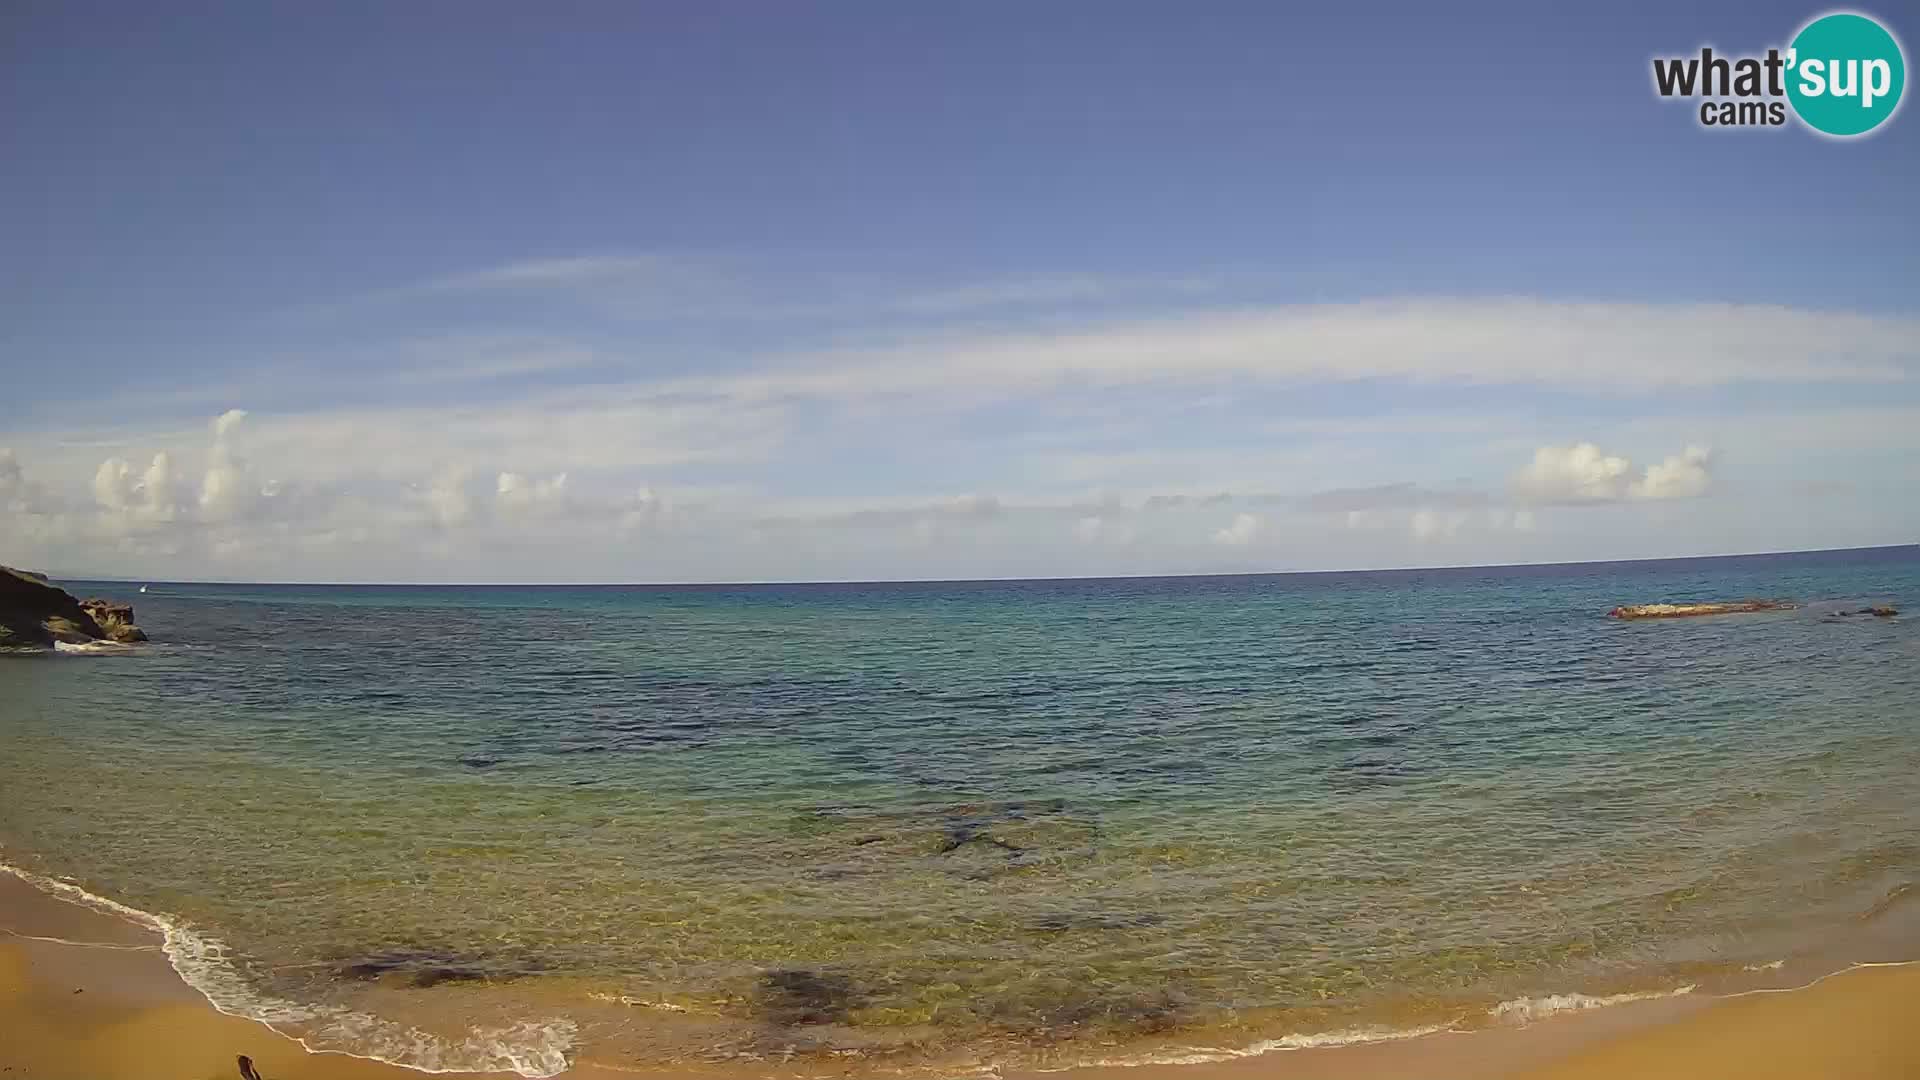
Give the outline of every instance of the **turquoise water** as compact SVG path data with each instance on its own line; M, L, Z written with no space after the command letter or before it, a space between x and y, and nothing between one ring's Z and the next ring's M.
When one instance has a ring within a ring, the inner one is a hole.
M501 587L73 586L133 600L156 644L124 653L9 659L0 665L0 860L163 915L180 928L176 959L225 1004L278 1017L315 1042L426 1064L503 1064L541 1073L564 1057L643 1062L810 1056L839 1063L1069 1062L1134 1049L1503 1022L1498 1005L1575 992L1600 997L1727 983L1775 960L1833 946L1920 872L1920 637L1912 620L1836 616L1865 602L1920 603L1920 548L1726 559L1386 573L1032 582L723 587ZM1618 602L1791 597L1809 606L1779 613L1626 624L1603 617Z

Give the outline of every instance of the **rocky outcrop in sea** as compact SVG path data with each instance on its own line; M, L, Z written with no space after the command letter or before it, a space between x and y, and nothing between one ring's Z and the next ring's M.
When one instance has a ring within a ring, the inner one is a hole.
M83 602L50 582L41 574L0 566L0 649L41 651L54 648L57 643L80 645L103 642L128 644L147 641L147 635L135 624L132 606L93 597Z

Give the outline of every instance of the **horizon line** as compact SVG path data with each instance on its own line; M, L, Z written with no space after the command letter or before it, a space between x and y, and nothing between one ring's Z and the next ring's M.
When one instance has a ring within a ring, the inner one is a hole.
M1849 547L1730 552L1699 555L1649 556L1620 559L1558 560L1509 563L1473 563L1421 566L1152 574L1061 575L1026 577L825 579L788 580L721 580L677 582L609 581L527 582L289 581L139 578L116 575L107 577L45 573L53 581L128 584L213 585L258 585L312 587L424 588L706 588L838 585L927 585L1032 582L1123 581L1431 572L1435 571L1587 566L1882 551L1920 548L1920 540Z

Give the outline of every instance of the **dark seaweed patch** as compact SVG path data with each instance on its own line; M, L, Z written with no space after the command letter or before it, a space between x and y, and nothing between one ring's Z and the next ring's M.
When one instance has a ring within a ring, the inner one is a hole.
M835 1023L844 1021L849 1011L862 1001L851 980L844 975L808 969L781 969L766 972L760 977L754 1000L756 1012L765 1020L783 1026Z
M368 954L335 967L333 972L338 978L362 981L374 981L413 988L427 988L445 983L500 980L528 975L542 967L537 962L507 963L472 954L460 954L428 950L401 949Z

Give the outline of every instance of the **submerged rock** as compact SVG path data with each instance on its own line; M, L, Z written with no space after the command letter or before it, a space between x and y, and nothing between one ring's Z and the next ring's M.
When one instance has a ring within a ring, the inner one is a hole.
M334 976L344 979L379 982L384 985L413 988L427 988L450 982L486 981L515 978L531 974L540 965L503 963L478 956L423 950L401 949L366 955L335 967Z
M756 1011L766 1020L784 1026L838 1023L845 1020L849 1011L861 1003L862 998L849 978L841 974L805 969L784 969L765 972L760 979L755 998Z
M974 878L1054 864L1089 852L1099 833L1098 823L1073 812L1063 798L882 808L869 805L832 805L815 807L795 820L795 833L843 842L848 856L818 873L828 877L850 877L892 858L932 858L952 872Z
M1666 618L1787 610L1799 607L1792 601L1774 600L1746 600L1731 602L1686 603L1680 604L1664 603L1618 606L1608 612L1609 617L1620 619Z

